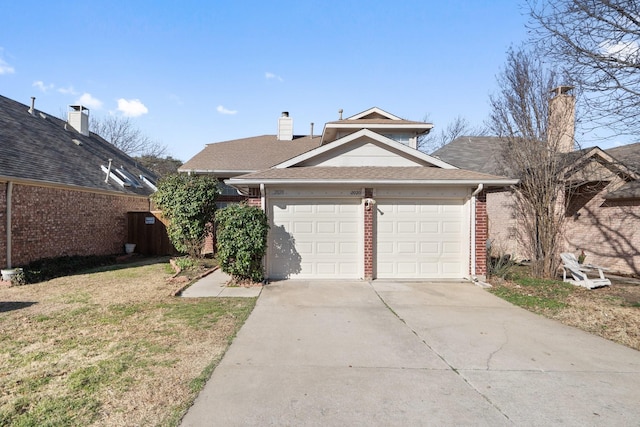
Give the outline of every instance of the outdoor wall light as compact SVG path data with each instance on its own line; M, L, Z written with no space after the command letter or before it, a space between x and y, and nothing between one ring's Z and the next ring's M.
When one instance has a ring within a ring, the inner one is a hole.
M364 200L365 204L365 209L368 211L370 211L372 207L376 203L374 199L368 198L367 198Z

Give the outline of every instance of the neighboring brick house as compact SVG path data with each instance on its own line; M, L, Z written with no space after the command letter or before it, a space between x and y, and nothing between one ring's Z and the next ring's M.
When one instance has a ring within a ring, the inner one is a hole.
M572 171L569 179L578 190L572 190L567 206L562 251L574 252L577 256L583 250L587 256L587 262L603 266L625 274L640 274L640 174L640 143L605 150L595 147L573 151L573 144L567 145L564 155ZM502 152L506 146L506 141L496 137L475 137L461 136L432 154L438 158L456 166L484 173L510 174L502 158ZM493 190L487 194L487 207L489 223L489 238L497 254L510 254L519 259L527 259L529 254L519 238L521 225L513 207L512 193L506 188ZM571 96L563 94L564 100L574 100ZM572 136L573 128L568 131Z
M269 242L265 262L267 277L271 279L299 278L392 279L463 279L485 275L487 223L484 191L493 186L516 184L517 180L460 169L416 150L418 137L429 132L433 124L405 120L375 107L349 117L325 124L322 135L294 136L292 119L286 112L279 118L277 134L209 144L205 149L178 169L182 173L211 174L225 182L223 204L244 199L265 209L270 222Z
M127 211L150 211L149 195L154 191L155 175L139 165L130 157L88 129L89 111L81 106L71 106L67 122L35 109L35 98L30 107L0 95L0 267L21 266L38 259L70 255L101 255L122 253L127 236Z

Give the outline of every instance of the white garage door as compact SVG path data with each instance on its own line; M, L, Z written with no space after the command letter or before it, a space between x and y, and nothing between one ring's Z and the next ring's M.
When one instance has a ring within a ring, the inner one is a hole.
M468 235L463 202L454 200L388 200L382 199L377 202L376 235L375 254L376 252L376 278L452 278L459 279L465 277L468 263Z
M270 246L268 254L269 277L273 279L298 278L358 278L362 277L361 268L362 251L361 220L362 216L360 200L328 201L287 199L271 200L270 207L272 221L270 232Z

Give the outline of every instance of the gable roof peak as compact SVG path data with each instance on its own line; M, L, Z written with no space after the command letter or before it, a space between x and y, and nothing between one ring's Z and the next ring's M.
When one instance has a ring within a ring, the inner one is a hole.
M346 120L371 119L380 119L399 120L403 119L399 117L385 111L377 107L373 107L354 115L347 118Z

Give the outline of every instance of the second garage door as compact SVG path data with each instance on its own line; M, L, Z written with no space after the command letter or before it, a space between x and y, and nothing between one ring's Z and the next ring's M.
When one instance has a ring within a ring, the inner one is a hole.
M465 276L468 262L467 234L468 234L463 200L408 200L398 199L394 200L380 199L377 204L375 262L376 269L375 274L377 278L436 279L444 278L451 279L459 279Z
M285 199L273 199L270 204L271 217L270 246L268 255L269 277L273 279L300 278L324 278L328 279L343 278L361 278L362 242L361 225L362 211L360 199L336 201Z

